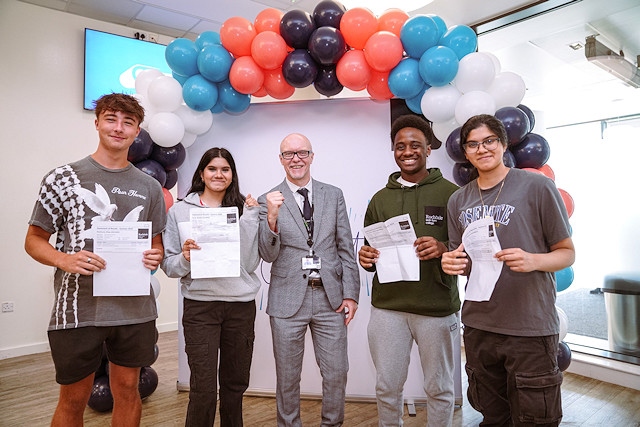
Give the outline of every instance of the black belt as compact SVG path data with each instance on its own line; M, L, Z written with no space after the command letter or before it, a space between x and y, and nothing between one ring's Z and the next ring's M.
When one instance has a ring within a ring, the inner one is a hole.
M321 287L323 286L322 279L318 277L314 278L310 277L308 280L308 285L312 287L312 288Z

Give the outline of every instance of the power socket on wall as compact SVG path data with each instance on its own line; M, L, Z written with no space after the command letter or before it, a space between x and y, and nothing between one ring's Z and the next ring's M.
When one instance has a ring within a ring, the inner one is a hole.
M2 313L13 312L14 310L14 303L12 302L2 302Z
M154 43L158 43L159 38L159 34L140 32L135 32L134 34L134 38L141 40L150 42Z

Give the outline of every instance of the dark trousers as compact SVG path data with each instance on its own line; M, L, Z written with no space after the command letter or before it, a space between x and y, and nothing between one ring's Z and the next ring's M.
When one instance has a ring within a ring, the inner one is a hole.
M244 302L198 301L185 298L182 322L184 328L185 348L191 373L189 399L185 426L213 426L216 414L217 384L219 377L220 427L236 427L243 426L242 413L243 392L248 388L255 333L254 326L256 311L255 301Z
M466 368L469 384L467 393L470 404L485 416L480 426L558 426L562 417L561 396L562 373L557 366L558 335L531 337L510 336L493 333L464 326L464 341L466 360Z

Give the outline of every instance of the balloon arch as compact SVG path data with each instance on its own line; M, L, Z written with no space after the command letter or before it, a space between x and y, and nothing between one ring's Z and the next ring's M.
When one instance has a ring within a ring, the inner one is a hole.
M411 16L399 9L390 9L377 17L369 9L358 7L347 10L339 1L323 0L318 3L311 14L301 10L281 11L272 7L262 10L253 22L238 16L227 19L218 32L208 31L201 33L194 41L184 38L174 39L166 48L165 57L173 76L168 76L155 69L142 70L135 79L135 95L147 112L140 134L130 149L129 160L162 184L168 209L174 202L169 190L177 183L177 168L185 161L186 149L211 128L214 113L241 114L249 108L252 96L286 100L298 89L313 85L318 94L329 97L337 95L345 88L355 91L366 91L372 100L403 99L409 109L430 121L436 138L445 143L447 153L454 162L453 175L457 184L464 185L473 177L473 166L466 161L460 145L460 126L469 118L478 114L494 114L506 127L509 142L504 160L506 165L525 169L555 179L554 171L546 164L551 149L545 138L533 132L535 117L529 108L521 104L526 88L523 79L515 73L501 70L499 59L489 52L477 52L477 36L470 27L463 25L447 26L443 19L433 14ZM558 291L566 289L574 278L570 267L558 275ZM573 199L566 190L559 189L570 217L574 209Z

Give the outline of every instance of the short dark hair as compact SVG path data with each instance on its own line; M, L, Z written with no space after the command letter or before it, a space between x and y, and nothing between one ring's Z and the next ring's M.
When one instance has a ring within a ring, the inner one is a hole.
M508 142L506 130L502 122L494 116L486 114L481 114L472 117L467 120L461 128L460 135L460 142L462 151L464 151L464 145L467 141L468 136L471 131L481 126L485 126L499 138L504 147L508 146Z
M423 133L426 139L427 145L431 145L435 137L431 128L431 127L427 121L416 115L406 114L408 115L402 115L395 119L392 125L390 135L392 144L393 143L396 135L401 129L408 128L413 128L417 129Z
M121 112L132 115L138 120L138 125L144 121L145 112L143 107L139 103L136 98L130 95L119 93L113 93L104 95L94 102L94 106L96 118L99 118L102 113L106 111Z

